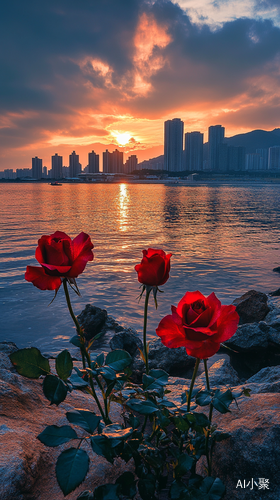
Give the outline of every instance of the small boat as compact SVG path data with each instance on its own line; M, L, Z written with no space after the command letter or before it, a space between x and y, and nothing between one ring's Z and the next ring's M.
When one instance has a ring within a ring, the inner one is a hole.
M55 186L62 186L62 183L57 182L59 181L56 181L52 182L48 185Z

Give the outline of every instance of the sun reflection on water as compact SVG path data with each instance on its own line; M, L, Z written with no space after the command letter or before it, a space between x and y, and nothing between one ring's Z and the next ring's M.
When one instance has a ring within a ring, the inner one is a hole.
M127 189L127 185L125 184L120 184L119 187L119 204L118 202L119 210L119 230L125 232L123 231L127 231L128 219L128 210L130 198Z

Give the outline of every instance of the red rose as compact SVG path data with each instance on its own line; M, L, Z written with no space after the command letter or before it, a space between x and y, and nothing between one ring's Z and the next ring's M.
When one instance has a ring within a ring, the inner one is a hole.
M152 249L150 248L147 250L143 250L143 257L141 263L135 266L135 269L138 274L138 281L145 285L154 286L158 286L163 285L167 281L169 277L170 265L170 259L173 254L167 254L167 256L163 250Z
M156 331L157 335L160 336L163 344L168 347L173 348L184 346L188 355L202 359L208 358L215 354L219 349L220 343L225 341L232 337L236 331L239 320L239 316L234 305L222 305L214 293L212 293L206 298L198 291L186 293L179 303L177 307L171 306L172 314L165 317L161 320Z
M42 290L58 290L62 282L61 278L75 278L82 273L88 261L93 261L93 253L92 251L93 245L89 236L84 231L72 240L68 235L57 230L55 233L49 236L45 235L40 238L38 242L38 246L35 252L35 257L42 267L27 266L25 277L26 280L33 283L36 287Z

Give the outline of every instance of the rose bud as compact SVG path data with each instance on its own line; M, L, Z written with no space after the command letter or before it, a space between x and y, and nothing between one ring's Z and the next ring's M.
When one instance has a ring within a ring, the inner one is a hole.
M143 257L141 263L135 266L135 269L138 274L138 281L143 284L153 287L163 285L167 281L169 277L170 265L170 259L173 254L167 254L167 256L163 250L152 249L150 248L147 250L143 250Z

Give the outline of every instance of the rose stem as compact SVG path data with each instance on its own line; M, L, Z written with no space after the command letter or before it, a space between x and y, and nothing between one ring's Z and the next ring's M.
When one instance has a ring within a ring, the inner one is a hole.
M200 358L196 358L196 362L193 373L191 382L189 391L188 398L187 412L191 411L190 410L191 399L192 393L193 388L194 384L198 369L200 361Z
M209 438L211 425L213 409L213 405L214 404L210 403L209 418L209 423L205 441L206 454L208 467L208 476L211 476L211 459L209 455ZM204 359L205 374L207 387L207 390L210 391L210 386L208 372L207 363L207 359Z
M81 350L83 365L83 369L85 369L85 358L87 358L89 368L91 368L90 356L85 348L85 341L82 329L73 311L71 303L66 279L63 279L63 285L67 303L70 314L76 326L77 332L80 337L81 342ZM90 384L93 396L96 402L103 419L106 424L111 422L109 418L105 416L104 412L101 406L93 385L92 375L90 373L89 378Z
M144 316L143 335L143 340L144 354L146 369L146 373L148 376L149 370L148 359L147 342L146 336L147 326L148 306L149 296L152 289L151 287L147 287L146 285L145 307L144 305Z

